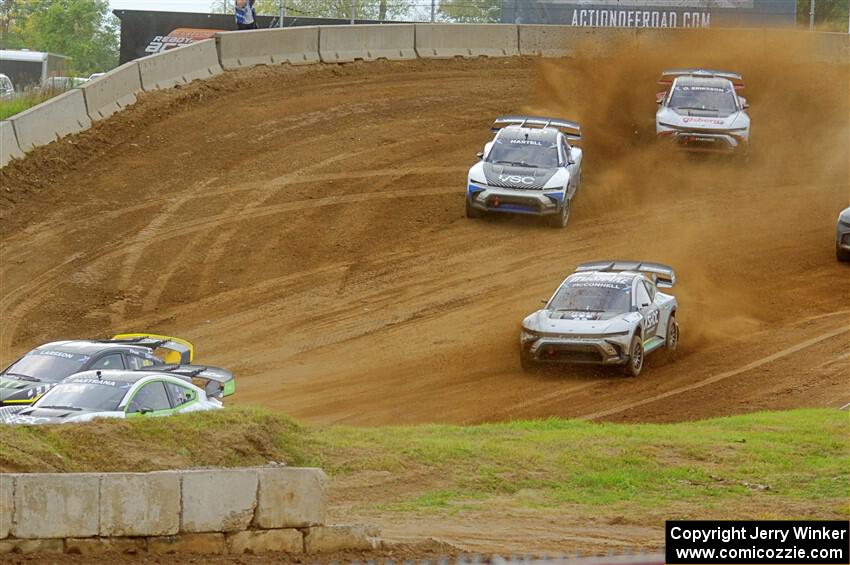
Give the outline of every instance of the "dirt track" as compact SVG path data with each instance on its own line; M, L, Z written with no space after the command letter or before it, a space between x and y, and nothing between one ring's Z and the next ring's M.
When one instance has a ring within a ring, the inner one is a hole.
M198 360L234 368L241 380L236 402L272 407L312 423L384 424L435 421L470 422L551 415L647 421L665 421L791 406L841 406L848 399L848 267L833 260L834 218L848 202L848 70L760 60L741 62L688 45L689 57L630 52L605 63L529 59L355 64L338 67L256 68L168 92L146 95L135 108L85 133L42 150L1 172L0 362L46 340L104 335L121 330L148 330L184 336L196 342ZM615 371L567 369L531 375L519 369L517 335L520 319L545 299L578 261L611 257L638 258L672 263L678 270L683 342L676 360L654 355L640 379L628 380ZM489 120L497 114L520 111L554 114L582 121L587 136L584 181L569 227L561 232L520 217L471 221L463 218L464 173L489 135ZM757 156L749 166L661 153L653 143L654 81L661 67L696 64L732 67L745 74Z

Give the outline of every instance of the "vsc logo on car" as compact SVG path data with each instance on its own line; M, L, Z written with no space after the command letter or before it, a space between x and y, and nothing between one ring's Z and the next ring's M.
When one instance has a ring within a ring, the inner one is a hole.
M534 184L534 177L529 176L509 175L499 175L499 180L502 182L518 183L525 184Z

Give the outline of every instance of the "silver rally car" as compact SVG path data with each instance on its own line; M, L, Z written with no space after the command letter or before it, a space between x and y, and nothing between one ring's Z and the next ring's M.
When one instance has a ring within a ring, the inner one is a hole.
M678 304L674 296L660 292L658 288L671 288L677 279L672 268L658 263L620 260L606 260L580 264L574 273L567 277L542 309L523 319L520 335L521 361L524 370L543 363L577 363L625 366L626 375L637 376L642 371L646 355L662 347L675 351L680 337L676 316Z
M468 175L466 201L466 215L473 219L489 212L496 212L545 216L553 227L564 227L568 222L572 200L580 185L583 151L569 143L581 139L581 127L576 123L554 118L523 116L504 116L496 119L491 130L496 132L494 139L486 144L483 152L477 155L481 160L470 169Z
M656 134L659 139L668 140L680 148L697 152L732 153L745 157L749 156L750 118L745 110L750 106L738 93L744 86L742 77L736 73L698 69L677 69L663 71L659 83L668 89L657 94L656 101L659 105L656 115Z

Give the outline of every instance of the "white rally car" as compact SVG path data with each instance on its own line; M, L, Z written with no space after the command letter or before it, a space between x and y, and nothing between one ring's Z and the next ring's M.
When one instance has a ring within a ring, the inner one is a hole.
M130 418L150 416L167 416L178 413L222 409L220 397L231 395L235 390L235 382L231 373L222 369L197 366L168 365L148 371L106 370L86 371L72 375L50 389L31 406L0 408L0 423L17 424L81 423L100 418Z
M577 363L625 366L626 375L637 376L642 371L646 355L660 348L675 350L678 344L679 330L676 316L679 303L674 296L660 292L658 288L671 288L675 283L675 273L671 267L656 263L616 260L606 260L580 264L574 273L565 279L544 308L523 319L520 335L521 363L525 369L544 363Z
M474 218L493 212L529 215L545 217L551 226L561 228L567 226L572 201L581 183L583 151L570 143L581 139L581 128L579 124L561 119L529 116L503 116L496 119L491 129L496 132L494 139L486 144L483 152L478 154L480 161L470 168L467 180L466 217Z
M679 148L697 152L732 153L745 158L749 157L750 139L750 118L746 111L750 104L737 93L744 88L743 78L737 73L699 69L677 69L663 71L659 83L667 89L657 94L656 101L659 105L656 115L656 134L659 139L668 140Z

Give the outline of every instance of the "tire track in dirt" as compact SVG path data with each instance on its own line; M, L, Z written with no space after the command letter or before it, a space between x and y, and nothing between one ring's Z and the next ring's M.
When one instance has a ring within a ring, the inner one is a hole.
M688 385L675 388L654 396L625 404L609 409L595 412L581 416L580 419L587 420L594 420L604 418L675 396L701 388L755 369L783 358L790 356L822 342L850 332L850 328L844 327L817 336L781 350L765 357L758 359L740 367L722 372Z

